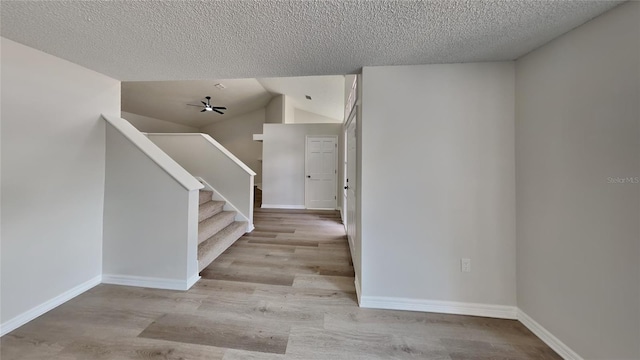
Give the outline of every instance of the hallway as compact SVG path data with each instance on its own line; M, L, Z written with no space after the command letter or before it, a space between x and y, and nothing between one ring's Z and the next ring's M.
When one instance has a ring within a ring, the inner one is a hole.
M368 359L560 359L557 355L517 321L428 313L363 309L357 307L353 274L347 242L338 212L329 211L272 210L255 209L255 231L244 236L201 273L202 278L190 291L182 292L107 285L98 286L2 338L0 357L4 360L22 359Z

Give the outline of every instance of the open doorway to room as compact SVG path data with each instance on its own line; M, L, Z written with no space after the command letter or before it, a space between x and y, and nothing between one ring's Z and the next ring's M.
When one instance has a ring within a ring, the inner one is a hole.
M173 137L206 138L242 168L246 167L255 172L255 182L249 183L253 193L247 197L241 196L247 187L239 188L239 182L227 181L215 182L224 174L232 174L234 169L224 169L209 161L203 167L210 179L190 171L207 188L200 195L198 211L198 263L200 277L211 280L234 276L237 281L264 281L291 285L291 279L307 277L308 273L298 274L295 267L284 275L277 269L265 279L265 272L244 268L240 260L232 266L225 262L240 253L240 257L254 255L258 247L266 253L258 255L281 265L278 259L268 258L269 249L275 246L285 247L289 253L302 254L300 261L305 268L313 267L316 256L328 257L327 266L339 266L326 270L320 269L314 278L339 283L351 293L354 286L354 270L345 229L340 217L344 177L344 168L339 165L339 159L344 159L344 122L350 84L341 75L292 78L279 78L144 82L122 82L122 117L155 143L174 144ZM233 199L242 197L241 205L251 203L249 217L255 227L247 227L246 235L226 230L238 220L233 213L241 207ZM195 162L196 155L204 149L195 147L174 159L178 164Z

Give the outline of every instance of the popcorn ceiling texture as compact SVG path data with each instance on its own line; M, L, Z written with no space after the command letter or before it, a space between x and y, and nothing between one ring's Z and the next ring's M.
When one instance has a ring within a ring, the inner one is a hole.
M364 66L513 60L569 30L617 5L621 1L432 1L280 1L266 0L246 1L235 0L192 2L162 1L84 2L21 1L17 2L1 1L1 32L2 36L68 60L120 80L176 80L318 75L354 73Z

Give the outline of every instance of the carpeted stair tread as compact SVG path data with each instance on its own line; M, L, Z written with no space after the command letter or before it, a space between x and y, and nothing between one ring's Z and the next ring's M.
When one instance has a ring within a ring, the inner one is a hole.
M246 230L247 222L239 221L234 221L223 229L199 244L198 249L198 258L199 272L205 268L244 234Z
M206 219L211 217L216 214L222 211L225 204L225 201L216 201L210 200L210 201L203 203L199 205L198 222L201 222Z
M222 211L199 223L198 228L198 242L199 244L206 240L220 231L226 227L234 221L236 213L235 211Z
M199 203L200 205L207 202L212 200L213 191L204 190L200 190L199 193Z

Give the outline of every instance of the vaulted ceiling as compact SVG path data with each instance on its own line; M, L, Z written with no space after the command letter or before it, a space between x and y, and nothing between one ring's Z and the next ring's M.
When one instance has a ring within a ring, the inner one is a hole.
M211 1L2 1L0 30L2 36L124 81L215 79L344 74L358 71L362 66L512 60L617 5L621 1L524 1L520 0L396 1L336 1L223 0Z
M206 80L164 81L122 82L122 111L136 114L199 128L216 122L225 120L257 110L265 106L273 96L280 94L286 95L290 104L296 108L335 119L342 120L344 109L344 75L332 76L284 77L279 78ZM212 96L211 105L228 107L224 115L211 112L200 112L201 108L191 106L187 104L201 104L205 96ZM216 84L222 84L224 88L215 87ZM307 94L312 100L306 99Z

